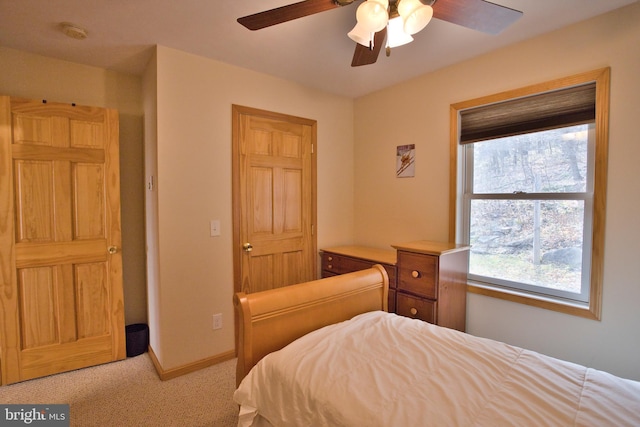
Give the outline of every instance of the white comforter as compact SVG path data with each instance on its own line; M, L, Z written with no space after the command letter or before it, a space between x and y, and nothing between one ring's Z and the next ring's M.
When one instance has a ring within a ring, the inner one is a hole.
M360 315L349 321L329 326L306 335L283 349L264 357L251 371L234 394L234 400L241 405L239 426L251 425L257 414L275 426L607 426L640 426L640 383L505 344L384 312L372 312Z

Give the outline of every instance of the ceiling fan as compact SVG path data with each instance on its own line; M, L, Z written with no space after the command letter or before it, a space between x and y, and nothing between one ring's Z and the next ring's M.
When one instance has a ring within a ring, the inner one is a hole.
M385 39L387 40L387 57L391 48L413 40L411 36L424 28L432 17L490 34L498 34L518 19L522 12L483 0L365 0L358 8L356 14L358 23L348 35L357 43L351 65L355 67L375 63ZM299 2L239 18L238 22L250 30L257 30L354 3L357 0L304 0ZM399 34L403 41L394 42L391 38L396 37L393 22L399 24Z

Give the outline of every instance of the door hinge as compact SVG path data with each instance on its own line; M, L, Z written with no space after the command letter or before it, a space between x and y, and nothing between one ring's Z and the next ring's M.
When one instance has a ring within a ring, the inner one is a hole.
M311 235L313 236L315 233L315 226L313 223L311 226Z
M314 144L311 144L311 154L314 154L315 153Z

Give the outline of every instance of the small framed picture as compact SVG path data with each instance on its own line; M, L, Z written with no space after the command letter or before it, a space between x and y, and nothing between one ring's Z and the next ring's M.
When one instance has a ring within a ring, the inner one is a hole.
M415 144L411 144L409 145L405 145L397 146L396 157L396 177L414 177L415 173Z

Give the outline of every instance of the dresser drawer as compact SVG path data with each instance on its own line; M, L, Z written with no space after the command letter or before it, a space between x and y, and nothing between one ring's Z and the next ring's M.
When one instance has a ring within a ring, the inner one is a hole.
M343 274L370 268L374 263L369 262L335 254L331 253L324 253L322 257L322 270L336 274Z
M394 265L382 264L374 261L362 260L351 257L325 252L322 256L322 277L328 277L334 275L343 274L355 271L358 271L370 268L376 264L382 265L386 270L389 280L389 287L392 289L396 287L396 268Z
M397 292L396 297L396 313L403 316L419 319L431 323L436 323L436 316L437 302L431 300L421 299L405 294L401 292Z
M417 254L399 251L398 254L398 290L403 290L427 298L436 299L437 291L437 280L436 280L438 265L438 257L421 254Z

